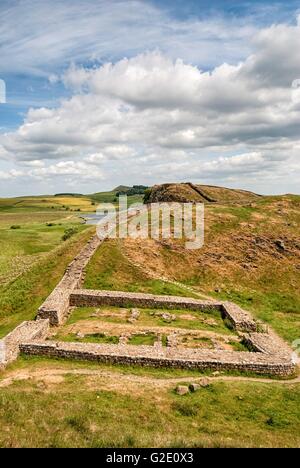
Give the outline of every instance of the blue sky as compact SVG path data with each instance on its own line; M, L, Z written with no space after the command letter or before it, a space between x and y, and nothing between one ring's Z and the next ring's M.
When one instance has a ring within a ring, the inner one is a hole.
M298 126L297 106L288 107L282 89L289 95L292 82L300 77L299 63L290 44L298 41L300 2L223 1L133 0L64 0L25 0L13 1L1 0L0 51L1 55L0 76L7 84L7 103L0 105L0 195L19 195L29 190L35 193L69 190L84 191L106 189L124 181L123 163L131 163L127 178L130 183L152 183L183 178L272 192L297 191L298 181L290 178L297 168L298 141L292 130ZM234 95L225 100L224 94L235 93L228 88L234 79L242 89L239 103ZM274 102L273 125L270 129L271 103L266 96L271 89L279 102ZM174 95L161 94L166 75L174 89ZM175 99L176 90L184 80L191 88L182 90L182 98ZM285 121L279 122L278 105L287 113ZM112 85L108 85L105 72L108 62L112 65L108 72ZM92 119L88 107L99 100ZM194 89L197 109L189 96L189 89ZM137 91L148 81L148 87L145 96ZM252 91L257 107L253 111L250 96ZM59 120L60 126L54 137L51 133ZM76 128L85 134L73 136ZM32 181L24 190L24 179ZM67 113L73 105L77 112ZM156 68L161 72L161 81L157 76ZM242 128L238 128L238 122L245 122ZM248 88L248 97L241 95ZM263 102L266 113L261 115ZM182 61L182 66L176 65L176 60ZM220 121L225 111L228 117ZM207 82L207 72L211 79ZM257 172L265 177L257 177Z
M58 104L60 98L68 95L67 90L59 83L49 85L48 77L50 73L62 73L72 62L72 46L66 61L64 56L60 57L51 64L46 61L41 63L40 68L32 73L25 66L23 70L21 66L17 73L14 68L14 63L2 72L0 64L0 77L7 82L7 104L1 108L0 121L0 127L2 131L14 128L21 124L29 107L53 106ZM269 25L275 22L295 22L295 14L300 7L300 2L293 0L289 2L276 1L262 2L258 0L247 1L197 0L153 0L145 3L152 4L171 18L175 18L180 21L197 18L204 19L217 17L228 18L239 21L243 24L255 24L260 27ZM148 44L135 45L134 49L127 47L126 40L122 45L105 53L105 47L98 61L90 60L88 54L77 59L78 49L78 43L74 44L74 61L78 64L89 66L107 60L118 60L125 56L129 57L143 51ZM27 11L34 7L35 2L27 1L20 2L3 0L0 6L0 12L8 9L13 13L15 5L20 4L27 5ZM196 58L192 62L204 68L212 69L212 63ZM151 43L151 48L163 48L161 35ZM64 5L72 10L72 4L84 5L83 1L64 0ZM23 20L13 15L13 21L12 27ZM233 62L239 58L244 58L242 50L241 54L234 57ZM91 1L94 6L102 2ZM0 48L5 50L5 40ZM116 31L111 31L113 38ZM59 26L63 28L63 20ZM22 37L16 39L21 42ZM30 49L26 52L30 55Z

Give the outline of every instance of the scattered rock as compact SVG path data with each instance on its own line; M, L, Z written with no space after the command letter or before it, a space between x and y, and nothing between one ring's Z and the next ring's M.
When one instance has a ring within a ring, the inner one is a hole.
M180 385L176 387L176 393L179 395L184 395L189 393L189 388L186 386L184 386Z
M79 332L76 334L76 338L77 337L81 339L85 338L85 335L83 333Z
M200 385L196 383L193 383L189 385L189 387L190 391L194 393L195 392L201 388L201 385Z
M275 243L275 244L279 249L284 251L285 249L286 251L286 245L285 247L284 241L279 239L280 240L276 240Z
M138 319L140 315L140 311L138 309L134 308L132 309L131 310L131 319L136 320Z
M215 371L211 374L214 376L219 376L220 374L220 372L219 371Z
M161 316L164 321L171 322L175 320L176 320L176 316L171 314L165 313L161 315Z
M200 382L200 384L199 384L201 388L206 388L210 385L210 381L206 378L203 378Z
M131 314L128 320L128 322L132 324L133 323L137 320L138 320L138 319L140 315L140 311L138 309L134 308L130 310Z

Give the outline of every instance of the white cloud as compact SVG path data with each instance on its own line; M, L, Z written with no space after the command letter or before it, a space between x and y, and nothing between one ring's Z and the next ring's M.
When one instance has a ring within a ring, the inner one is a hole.
M92 167L84 162L76 161L62 161L55 164L41 168L37 168L30 171L26 174L30 177L45 178L51 178L52 176L56 176L69 177L73 180L101 180L103 177L102 171L96 167Z
M16 132L1 135L0 158L14 160L16 165L29 164L36 165L35 161L43 161L43 166L28 169L28 177L64 178L68 180L110 180L113 186L115 180L153 183L160 180L198 178L224 182L235 177L252 188L259 178L282 179L283 186L288 186L291 177L298 179L295 175L295 167L299 169L300 127L300 105L294 98L292 84L300 70L300 57L297 47L292 45L300 42L300 25L274 25L260 32L255 39L255 49L249 57L235 65L224 63L207 72L181 59L174 59L160 52L148 52L91 69L73 66L64 75L64 82L74 94L71 98L63 100L56 109L40 108L29 111L24 122Z
M141 0L87 0L83 1L73 0L53 0L49 1L31 0L13 1L1 5L0 43L1 67L3 72L25 72L48 78L52 83L56 83L57 68L64 68L72 62L92 60L116 59L125 56L133 56L143 51L161 47L165 53L174 58L181 56L191 62L213 66L225 60L232 61L245 57L249 51L249 40L257 30L255 18L238 19L233 17L224 18L220 15L203 19L192 17L180 20L173 17L164 9L156 7L149 2Z
M24 174L25 173L19 170L12 169L8 171L4 171L0 170L0 180L6 181L8 180L17 179L23 176Z

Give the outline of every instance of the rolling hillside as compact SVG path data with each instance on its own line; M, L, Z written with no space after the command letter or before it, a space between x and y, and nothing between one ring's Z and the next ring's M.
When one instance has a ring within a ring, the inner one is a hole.
M221 187L205 185L197 185L190 183L170 183L168 184L156 185L146 193L145 201L148 203L163 202L177 202L184 203L188 202L229 204L242 203L249 203L260 199L260 196L252 192L242 190L230 189Z

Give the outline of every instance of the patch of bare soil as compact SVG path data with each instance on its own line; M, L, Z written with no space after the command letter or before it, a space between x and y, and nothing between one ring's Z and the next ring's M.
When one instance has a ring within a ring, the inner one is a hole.
M39 386L41 390L47 391L58 390L66 382L66 378L71 376L81 378L82 385L90 390L111 390L126 394L136 395L140 395L149 390L159 393L160 390L167 390L182 382L192 381L196 383L201 381L203 377L196 377L156 378L152 376L141 376L123 373L118 370L114 371L108 371L104 369L71 369L62 368L58 365L54 368L41 365L38 369L31 369L10 371L6 371L4 376L0 382L0 389L21 381L31 381ZM205 378L211 383L218 381L245 382L259 382L265 384L275 384L292 385L300 383L300 376L290 380L280 380L259 378L226 376L219 372L219 375Z

